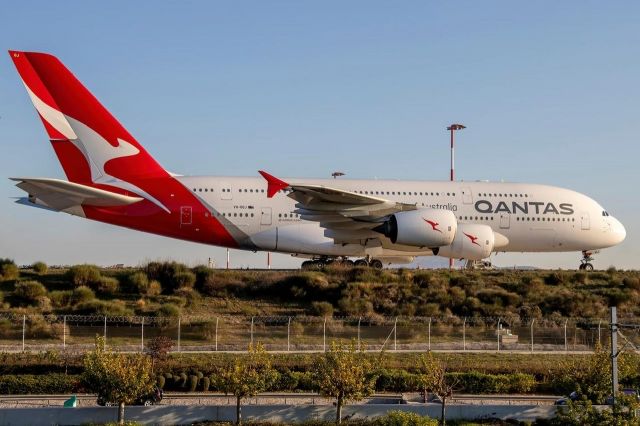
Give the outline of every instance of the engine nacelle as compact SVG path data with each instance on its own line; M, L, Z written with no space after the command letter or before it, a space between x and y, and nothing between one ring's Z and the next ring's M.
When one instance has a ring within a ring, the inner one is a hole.
M456 233L457 225L457 220L454 214L450 210L436 209L420 209L416 210L401 212L392 215L385 223L373 230L381 233L390 239L392 243L410 246L433 248L450 245L453 241Z
M488 225L474 224L458 224L456 235L451 245L439 248L434 254L441 256L452 258L462 258L470 260L480 260L489 257L494 248L495 242L495 235L492 229Z

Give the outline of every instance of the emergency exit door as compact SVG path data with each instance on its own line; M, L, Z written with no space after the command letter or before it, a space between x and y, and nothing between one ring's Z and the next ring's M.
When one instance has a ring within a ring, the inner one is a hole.
M180 218L180 224L183 225L191 225L192 223L192 207L190 206L182 206L180 210L181 211Z
M260 224L264 226L267 226L272 224L272 209L269 207L263 207L261 210L261 219Z

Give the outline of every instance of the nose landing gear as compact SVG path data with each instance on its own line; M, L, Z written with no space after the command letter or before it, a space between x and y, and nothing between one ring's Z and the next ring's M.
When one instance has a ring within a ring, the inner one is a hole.
M585 250L583 250L582 253L583 257L582 257L580 266L579 267L580 270L592 271L594 268L592 264L593 263L589 263L595 259L592 256L593 252Z

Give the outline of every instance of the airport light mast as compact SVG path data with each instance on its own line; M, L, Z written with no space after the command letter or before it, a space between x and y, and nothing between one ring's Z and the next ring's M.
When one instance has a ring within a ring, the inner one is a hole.
M454 175L454 135L455 131L465 129L466 126L459 124L454 123L447 127L447 131L450 131L450 181L454 181L455 176ZM453 269L453 258L449 258L449 269Z

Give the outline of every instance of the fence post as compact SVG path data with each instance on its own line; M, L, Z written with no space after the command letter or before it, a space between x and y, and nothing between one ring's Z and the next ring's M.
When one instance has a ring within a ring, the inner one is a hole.
M394 351L397 351L397 320L398 318L396 316L394 323Z
M534 326L535 318L533 318L530 327L531 343L530 341L531 348L531 352L535 351L534 350Z
M463 351L466 351L466 322L467 318L465 317L463 321Z
M429 317L428 326L428 349L430 352L431 348L431 325L432 319L433 318Z
M601 320L599 320L598 325L598 346L601 346Z
M288 317L287 335L287 352L291 351L290 350L290 333L291 317Z
M105 346L106 348L107 336L107 318L105 314L104 319L104 326L103 337Z
M26 351L25 350L25 343L26 325L26 315L23 315L23 319L22 336L22 352Z
M181 352L181 318L179 315L178 320L177 341L177 344L178 352Z
M497 325L497 350L499 353L500 349L500 332L501 324L501 320L499 317Z
M66 315L64 315L63 318L63 350L66 349Z
M361 336L360 332L361 322L361 318L360 316L358 320L357 331L357 349L360 350L361 348Z
M250 332L250 342L251 346L253 346L253 342L254 324L254 318L252 315L251 319Z
M323 325L323 352L326 352L326 325L327 319L325 315Z
M141 324L141 352L144 352L144 317L142 317Z
M569 350L568 349L567 340L567 327L568 319L565 319L564 328L564 343L565 351Z
M217 317L216 316L215 334L215 351L219 350L218 349L218 324L219 318Z

